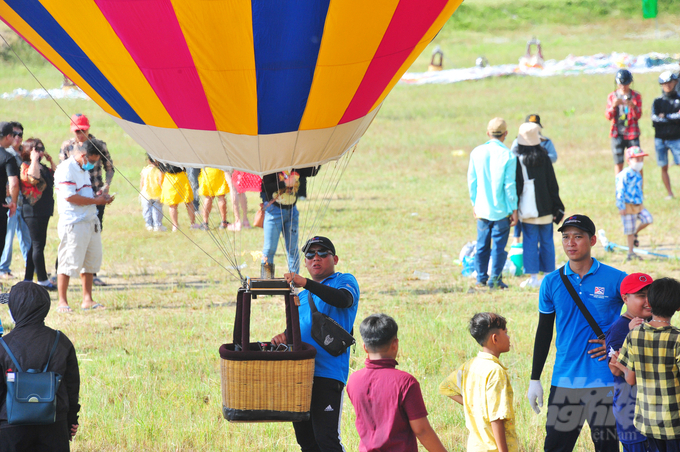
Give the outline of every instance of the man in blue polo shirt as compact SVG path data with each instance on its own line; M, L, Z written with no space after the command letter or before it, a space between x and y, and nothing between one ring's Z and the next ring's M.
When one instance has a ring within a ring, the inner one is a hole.
M608 368L603 340L598 339L564 284L557 269L544 278L539 292L539 321L536 334L531 379L527 396L534 411L538 414L543 404L543 390L539 380L550 349L554 327L556 322L556 355L549 398L544 451L572 451L584 422L588 421L595 452L619 452L615 421L612 410L613 396L613 377ZM558 231L562 233L562 244L569 260L564 269L565 275L602 331L606 332L619 316L623 303L619 289L625 273L601 263L591 257L591 248L597 242L595 224L585 215L574 215L566 219Z
M306 289L299 293L299 316L301 336L302 341L312 345L317 349L309 421L297 422L293 423L297 441L303 451L330 451L345 452L341 441L340 430L344 388L348 378L350 349L338 356L332 356L316 343L311 336L312 315L307 295L311 293L317 310L331 317L347 331L352 331L357 312L360 294L358 283L353 275L334 271L339 260L333 244L328 238L317 236L309 240L302 249L305 259L305 265L312 279L305 278L295 273L283 274L289 284ZM276 344L287 343L286 332L273 337L272 342Z

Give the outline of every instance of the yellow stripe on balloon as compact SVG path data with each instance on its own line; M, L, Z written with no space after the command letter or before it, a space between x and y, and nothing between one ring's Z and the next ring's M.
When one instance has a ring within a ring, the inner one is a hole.
M307 104L299 130L306 130L332 127L337 125L355 94L380 44L400 0L367 1L363 0L331 0L328 11L315 74Z
M114 109L78 74L50 45L41 38L39 34L18 15L4 2L0 2L0 15L6 21L12 25L16 31L27 40L47 59L70 79L79 86L82 90L106 112L113 116L120 117Z
M145 123L174 129L176 125L141 71L107 21L93 0L72 0L68 2L61 0L40 0L44 7L74 41Z
M258 135L256 73L252 26L252 13L250 0L233 0L218 2L211 0L195 0L191 2L173 0L174 9L200 78L218 131L240 134ZM216 52L221 57L215 58ZM219 46L219 52L214 48Z
M459 6L463 0L451 0L446 5L438 17L419 42L404 63L397 72L381 95L371 108L370 111L372 111L382 103L385 98L403 75L409 68L415 60L432 40Z

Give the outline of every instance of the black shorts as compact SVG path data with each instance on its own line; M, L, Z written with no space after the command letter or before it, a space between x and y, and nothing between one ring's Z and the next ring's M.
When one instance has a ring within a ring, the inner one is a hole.
M619 136L620 137L611 137L611 146L614 162L616 164L620 164L624 163L625 159L625 150L630 147L635 146L639 146L639 138L627 140Z

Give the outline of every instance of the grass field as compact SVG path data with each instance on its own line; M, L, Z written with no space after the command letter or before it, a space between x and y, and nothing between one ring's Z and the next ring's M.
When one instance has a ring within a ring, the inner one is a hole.
M514 77L438 86L397 86L360 144L331 200L323 222L312 232L332 237L340 257L338 271L355 273L362 290L358 319L380 310L394 316L400 325L400 368L418 377L434 428L450 451L463 451L467 435L461 409L436 392L442 379L479 349L466 330L467 320L476 312L490 309L508 317L513 350L500 358L509 369L515 392L516 425L523 451L541 450L546 414L535 415L524 398L528 384L537 314L537 291L518 289L521 278L508 278L508 291L467 294L473 281L463 277L454 261L463 245L477 237L466 186L467 153L486 140L485 127L491 117L504 116L513 136L527 113L540 113L546 135L553 139L560 158L554 166L568 213L586 213L617 243L625 242L614 202L614 176L608 136L609 125L603 116L607 93L614 88L613 75L545 78ZM237 282L195 245L199 245L223 265L229 265L205 231L186 232L195 244L179 234L145 232L136 190L145 153L91 101L1 100L0 118L21 120L28 136L39 136L56 157L60 143L69 136L67 116L78 111L90 116L93 134L107 142L118 171L112 188L119 196L106 211L103 236L105 255L101 276L112 285L95 290L95 299L108 307L107 311L48 316L47 325L65 331L77 348L81 374L81 427L72 449L76 451L298 451L292 429L288 424L230 424L222 419L218 347L230 340ZM555 22L536 8L503 0L470 0L433 42L444 49L446 67L472 67L475 57L485 54L492 64L517 62L532 35L542 40L546 58L564 58L567 54L677 52L676 16L662 15L659 20L662 39L655 39L654 22L637 18L627 0L621 10L596 13L586 19L589 3L573 2L574 10L556 1L544 0L540 5L556 6ZM645 167L646 204L656 222L640 236L643 247L680 255L677 233L678 200L666 201L659 171L651 157ZM284 328L283 304L277 299L259 298L253 307L252 338L265 341ZM623 253L607 253L597 244L594 256L625 271L644 271L656 276L680 277L678 260L647 260L631 266ZM261 230L250 230L226 237L247 274L258 275L260 266L249 254L261 250ZM653 151L653 132L649 118L651 100L660 93L655 74L635 75L635 88L643 95L642 148ZM39 86L21 65L11 63L0 66L0 92ZM353 409L346 398L341 435L348 450L358 450ZM47 88L59 87L61 75L50 66L31 64L30 68ZM48 262L56 256L57 241L55 216L46 250ZM360 343L350 361L352 369L362 368L364 357ZM431 45L414 64L412 71L426 70ZM311 200L300 204L303 219L316 202L313 179ZM23 265L15 242L14 274L23 275ZM552 366L548 364L541 380L547 393ZM680 189L680 171L674 166L670 172L676 189ZM281 245L275 261L279 270L285 266ZM251 219L259 199L249 194ZM78 307L78 286L70 294L72 306ZM414 271L429 273L429 280L414 278ZM0 308L0 319L8 325L7 308ZM580 440L578 450L590 450L589 441ZM558 264L566 261L557 241ZM186 212L180 210L180 224L187 226Z

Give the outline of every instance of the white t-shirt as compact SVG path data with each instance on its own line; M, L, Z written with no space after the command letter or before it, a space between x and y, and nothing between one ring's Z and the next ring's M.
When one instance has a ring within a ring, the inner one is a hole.
M70 157L57 166L54 177L55 187L57 194L57 201L59 216L59 225L62 226L80 222L94 220L97 216L97 210L96 205L81 206L68 202L66 199L76 194L85 197L94 198L94 193L92 189L90 176L88 171L83 170L74 157Z

